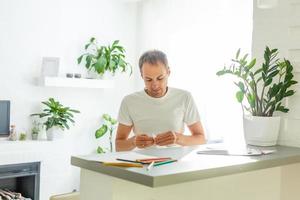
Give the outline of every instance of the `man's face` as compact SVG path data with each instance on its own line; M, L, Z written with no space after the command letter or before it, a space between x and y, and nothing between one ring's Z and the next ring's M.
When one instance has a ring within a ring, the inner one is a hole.
M170 72L170 71L165 65L160 62L156 63L158 64L153 65L148 63L144 63L142 67L142 71L141 73L142 77L144 80L145 86L147 90L147 93L152 97L158 98L163 96L166 92L167 88L168 79Z

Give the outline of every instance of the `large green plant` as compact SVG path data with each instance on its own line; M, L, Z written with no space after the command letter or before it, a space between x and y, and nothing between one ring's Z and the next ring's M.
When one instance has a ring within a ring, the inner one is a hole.
M254 116L273 116L274 111L280 111L286 113L290 110L282 104L283 99L292 95L296 92L292 89L288 89L298 82L293 79L293 67L288 59L281 60L277 58L278 54L278 49L270 49L267 46L264 53L264 61L260 67L255 67L256 59L250 61L246 60L248 55L240 56L240 49L237 51L235 59L232 59L233 62L230 67L225 67L221 70L217 72L217 75L231 74L237 77L239 81L234 83L239 89L236 94L236 99L241 105L244 113L244 108ZM244 99L246 99L246 104L244 100Z
M74 116L73 113L81 113L77 110L71 109L69 107L65 107L59 102L54 100L54 98L49 98L49 100L47 101L42 102L42 104L46 105L47 108L43 109L43 112L39 113L31 114L31 116L38 116L41 118L47 117L47 120L43 123L46 127L46 131L53 127L57 127L63 130L65 129L69 129L69 123L76 123L73 119Z
M98 45L96 40L93 36L88 43L85 46L86 53L82 54L77 60L79 65L84 59L85 61L85 67L89 70L93 70L99 74L102 75L107 71L111 72L114 76L116 70L120 69L122 73L123 72L126 72L129 68L130 72L130 76L132 73L132 69L131 65L127 62L125 60L125 51L124 47L119 44L119 40L115 40L111 45L106 46L102 46Z
M115 126L117 122L117 120L113 118L109 115L107 114L103 114L102 117L103 122L104 122L101 127L97 130L96 129L95 135L96 139L100 138L106 134L108 131L109 133L110 151L111 152L113 151L112 138L113 133L115 129ZM97 151L97 153L105 153L105 151L102 147L98 146Z

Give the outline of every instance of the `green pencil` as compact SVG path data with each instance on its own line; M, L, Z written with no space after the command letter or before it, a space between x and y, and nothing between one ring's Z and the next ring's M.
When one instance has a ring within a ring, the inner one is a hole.
M178 160L167 160L169 161L165 161L154 163L153 167L154 166L158 166L170 163L176 162Z

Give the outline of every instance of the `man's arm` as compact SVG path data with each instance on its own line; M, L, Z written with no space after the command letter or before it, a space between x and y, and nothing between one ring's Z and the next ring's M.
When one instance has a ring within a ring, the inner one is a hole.
M128 137L132 129L132 126L129 126L119 123L117 130L116 141L115 139L116 147L116 151L127 151L131 150L135 148L135 142L134 144L135 136L128 139Z
M142 148L146 148L153 145L154 143L154 139L146 134L140 134L136 136L132 137L128 139L128 137L132 129L132 126L129 126L119 123L117 131L116 142L116 151L128 151L134 149L135 147Z
M169 131L165 133L158 134L156 138L155 139L155 143L160 146L163 146L173 144L178 144L183 146L194 145L204 144L206 141L205 142L204 130L201 124L201 122L196 122L188 127L192 135L183 135L183 133L177 133L170 131Z
M197 122L189 126L188 127L192 135L188 136L189 135L184 135L181 133L176 133L176 138L177 136L176 142L177 144L185 146L188 145L198 145L206 143L205 137L204 134L204 130L202 125L201 122Z

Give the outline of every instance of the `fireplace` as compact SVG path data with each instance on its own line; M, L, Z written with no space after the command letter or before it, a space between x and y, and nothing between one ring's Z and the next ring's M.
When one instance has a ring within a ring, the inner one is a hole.
M0 165L0 196L1 198L1 193L5 195L9 192L14 193L18 193L24 197L25 197L32 200L39 200L39 196L40 168L40 162L35 162L31 163L12 164L8 165Z

